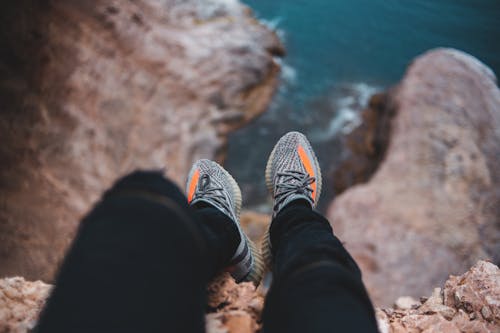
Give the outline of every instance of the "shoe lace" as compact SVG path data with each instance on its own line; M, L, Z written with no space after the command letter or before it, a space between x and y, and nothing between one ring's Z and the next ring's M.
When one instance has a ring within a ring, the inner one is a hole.
M212 184L211 177L207 174L201 175L201 177L196 190L193 196L193 200L202 198L210 201L220 206L230 212L230 208L229 203L226 198L223 194L224 188L216 186L211 186Z
M286 171L277 173L278 179L281 179L276 185L277 190L274 196L275 202L275 207L277 207L285 201L287 197L291 194L302 194L306 195L311 198L313 190L311 186L316 180L315 177L312 177L307 173L295 170L288 170Z

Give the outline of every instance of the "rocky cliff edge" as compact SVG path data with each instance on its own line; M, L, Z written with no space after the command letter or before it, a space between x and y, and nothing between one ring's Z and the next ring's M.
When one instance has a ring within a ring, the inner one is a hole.
M464 274L459 276L450 276L442 288L435 288L431 295L416 300L410 297L402 297L396 300L394 308L376 308L380 333L492 333L500 331L500 269L492 263L480 261ZM250 283L237 284L227 275L218 277L209 288L209 312L206 316L207 333L254 333L261 329L260 315L262 311L264 301L262 293ZM0 333L25 333L34 327L39 313L52 287L40 281L32 282L17 277L0 280Z

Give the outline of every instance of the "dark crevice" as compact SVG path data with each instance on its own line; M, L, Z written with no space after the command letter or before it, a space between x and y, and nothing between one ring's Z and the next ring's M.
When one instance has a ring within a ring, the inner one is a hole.
M335 195L338 195L347 189L357 184L368 182L378 169L384 159L390 143L391 133L391 124L393 119L396 114L396 107L390 91L372 96L367 107L362 113L362 124L342 139L345 150L345 158L343 158L338 167L328 174L328 184L333 187Z

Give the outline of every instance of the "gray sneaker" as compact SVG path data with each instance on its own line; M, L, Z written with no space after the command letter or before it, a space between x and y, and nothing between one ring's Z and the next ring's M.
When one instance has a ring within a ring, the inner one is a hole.
M267 186L274 200L273 209L273 218L290 202L298 199L302 199L309 203L313 209L316 206L320 196L322 185L322 180L320 167L314 152L309 142L305 136L298 132L290 132L282 136L272 151L268 160L265 173ZM270 265L271 261L271 247L268 230L264 238L262 251L266 264Z
M239 219L242 203L241 191L238 185L234 179L225 169L215 162L207 159L203 159L195 162L190 171L187 180L186 191L188 198L188 203L191 205L201 202L207 203L216 208L229 217L236 226L239 232L241 241L230 261L228 269L227 269L237 282L250 281L258 285L263 275L264 267L260 253L252 242L245 234L240 226Z

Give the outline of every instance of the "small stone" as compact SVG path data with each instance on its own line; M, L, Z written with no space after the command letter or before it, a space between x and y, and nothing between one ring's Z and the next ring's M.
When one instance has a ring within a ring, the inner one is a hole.
M434 304L444 304L443 301L443 296L442 289L438 287L439 288L434 288L431 297L429 298L429 302L431 302Z
M214 313L206 315L205 325L206 331L208 333L228 333L228 329L224 325L222 321L222 315L217 313Z
M392 316L394 313L394 309L390 308L386 308L388 309L383 309L383 310L388 316Z
M421 304L416 300L413 298L409 296L405 296L397 299L395 303L395 306L397 309L406 310L412 309L413 306L417 306Z
M232 312L228 312L226 319L225 325L230 333L250 333L255 332L256 328L254 322L249 314L241 311L236 311Z
M459 292L460 291L456 291L454 294L454 299L456 307L457 306L461 303L461 296Z
M376 313L377 325L380 333L390 333L390 327L389 320L385 312L379 309L376 309Z
M439 312L444 318L448 320L452 320L455 314L456 314L456 310L452 308L444 306L443 307Z
M481 310L481 315L482 313L483 318L489 321L491 321L493 318L492 313L489 307L485 306L483 306Z
M469 312L469 313L474 311L474 309L473 305L469 302L466 301L462 303L463 308L467 311L465 312Z

